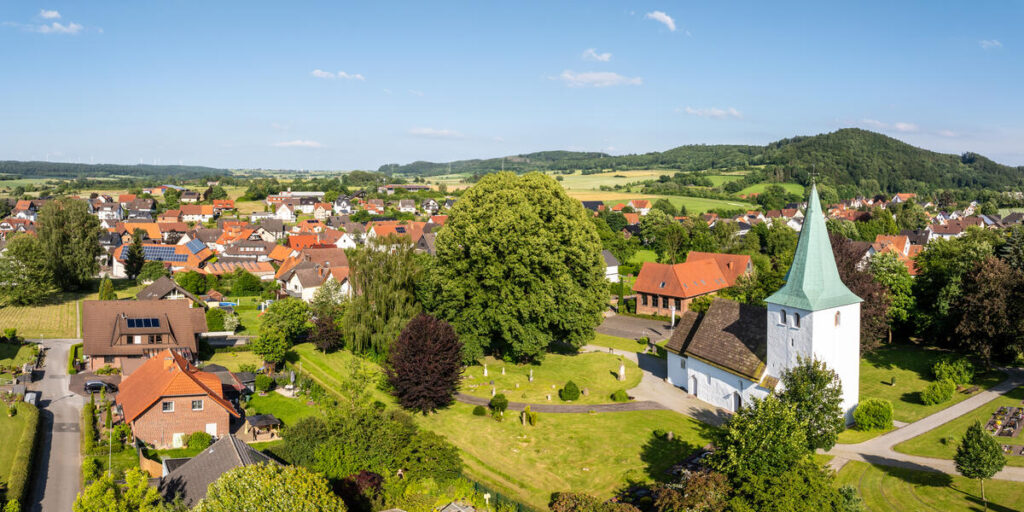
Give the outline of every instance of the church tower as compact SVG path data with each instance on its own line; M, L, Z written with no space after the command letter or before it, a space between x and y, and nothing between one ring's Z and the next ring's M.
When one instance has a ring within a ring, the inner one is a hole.
M767 374L779 378L785 370L796 365L798 357L819 359L838 374L842 383L842 405L848 423L853 423L852 412L859 400L860 322L860 298L850 291L840 279L816 188L812 183L807 210L793 261L786 277L785 285L767 299Z

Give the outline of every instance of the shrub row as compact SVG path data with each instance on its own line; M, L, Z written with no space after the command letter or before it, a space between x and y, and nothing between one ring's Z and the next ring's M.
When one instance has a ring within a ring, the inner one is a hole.
M95 416L95 404L91 403L87 403L82 409L81 428L82 441L81 446L82 453L85 455L91 454L95 446L96 439Z
M72 345L69 351L67 366L67 370L69 375L73 375L77 373L77 371L75 368L76 354L82 349L83 345L81 342L76 344Z
M32 469L38 429L39 413L38 408L22 404L20 412L24 414L26 419L25 429L17 445L12 463L12 468L8 480L8 489L7 493L8 503L13 500L23 504L26 492L28 480Z

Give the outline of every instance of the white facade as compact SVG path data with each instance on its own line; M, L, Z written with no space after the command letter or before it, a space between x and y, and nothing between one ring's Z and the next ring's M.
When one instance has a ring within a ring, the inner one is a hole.
M812 357L821 361L838 374L842 384L842 407L848 423L853 421L852 413L859 400L860 326L860 304L856 303L812 312L770 303L767 305L768 327L766 374L779 377L789 368L796 366L799 357L807 359Z
M673 385L686 388L688 392L703 401L720 408L733 412L749 402L753 398L763 399L770 392L748 379L731 373L692 357L685 357L669 352L667 360L667 381Z
M617 283L620 281L619 270L618 264L613 266L606 266L605 276L608 282Z

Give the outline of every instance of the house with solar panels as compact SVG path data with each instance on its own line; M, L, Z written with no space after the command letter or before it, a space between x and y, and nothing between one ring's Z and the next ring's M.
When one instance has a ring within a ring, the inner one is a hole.
M195 361L200 333L206 332L205 308L191 306L188 300L136 300L132 301L82 301L83 352L88 370L96 370L107 366L120 369L123 375L127 376L140 367L147 360L167 349L190 362Z
M182 245L142 244L145 262L156 261L163 262L172 272L180 270L200 268L215 255L201 239L194 239ZM125 262L130 245L122 245L114 250L113 257L112 271L115 278L128 278L125 268Z

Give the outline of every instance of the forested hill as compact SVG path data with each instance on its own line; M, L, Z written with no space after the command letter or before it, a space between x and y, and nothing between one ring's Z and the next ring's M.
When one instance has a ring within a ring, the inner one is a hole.
M593 170L662 169L669 171L691 171L762 165L770 179L806 181L809 173L814 170L821 180L836 185L850 185L885 191L925 191L943 188L980 188L997 189L1024 187L1024 166L1014 167L998 164L983 156L972 153L961 155L942 154L918 148L882 134L860 129L849 128L826 134L785 139L762 146L724 145L687 145L665 151L634 155L612 156L606 154L554 151L483 160L469 160L447 163L416 162L406 165L389 164L381 167L379 171L394 174L432 176L451 173L485 173L500 170L504 159L504 169L520 172L535 170Z
M115 176L141 178L154 178L177 177L186 179L207 176L223 175L228 174L228 170L198 166L168 165L151 165L89 164L36 161L9 161L0 161L0 173L8 177L41 178L69 179L80 178L103 178Z

